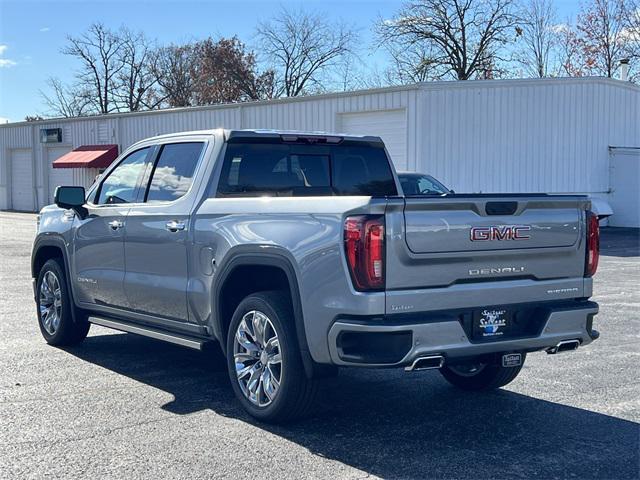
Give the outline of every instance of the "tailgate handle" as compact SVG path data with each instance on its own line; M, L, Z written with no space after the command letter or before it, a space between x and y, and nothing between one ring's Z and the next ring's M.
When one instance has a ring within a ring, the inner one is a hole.
M501 202L487 202L485 207L485 211L487 215L513 215L516 211L518 207L518 202L514 201L505 201Z

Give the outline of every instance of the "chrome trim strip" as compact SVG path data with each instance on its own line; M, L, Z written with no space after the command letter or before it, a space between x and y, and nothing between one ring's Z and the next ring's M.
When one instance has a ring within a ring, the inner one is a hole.
M406 366L404 370L408 372L413 371L418 371L434 369L439 369L443 367L445 360L442 355L432 355L430 356L426 356L418 357L414 360L410 366ZM426 360L438 360L438 364L435 366L421 367L415 368L419 361L420 362Z
M129 324L101 317L90 316L88 320L90 323L125 332L132 333L183 346L197 350L202 350L205 341L196 340L181 336L148 328L141 326Z
M556 345L546 350L547 354L554 354L574 351L578 349L580 345L580 340L576 339L569 340L564 340L560 342ZM563 349L563 346L572 347L570 348Z

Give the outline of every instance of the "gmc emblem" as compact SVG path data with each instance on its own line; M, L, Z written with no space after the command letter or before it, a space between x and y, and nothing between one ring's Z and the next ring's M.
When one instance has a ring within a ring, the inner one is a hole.
M531 237L523 232L531 231L531 226L515 225L510 226L500 226L478 227L472 227L470 231L470 241L489 241L496 240L500 241L505 240L526 240Z

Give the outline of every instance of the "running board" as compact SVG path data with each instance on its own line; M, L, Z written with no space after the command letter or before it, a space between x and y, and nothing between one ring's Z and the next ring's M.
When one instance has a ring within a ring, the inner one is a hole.
M90 323L125 332L132 333L175 344L197 350L203 350L205 344L210 342L206 340L201 340L163 331L149 327L139 325L135 325L121 321L102 317L91 316L87 319Z

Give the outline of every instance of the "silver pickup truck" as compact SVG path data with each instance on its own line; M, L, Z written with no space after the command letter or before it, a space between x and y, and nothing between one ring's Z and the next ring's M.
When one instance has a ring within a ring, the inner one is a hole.
M82 187L58 186L54 205L42 209L32 255L32 272L40 329L47 343L67 346L84 340L92 323L199 349L218 343L226 357L233 390L244 408L258 419L277 422L302 416L310 407L319 378L335 374L338 367L401 367L410 372L438 368L446 380L462 389L481 390L502 387L518 375L528 352L559 353L587 345L599 336L592 324L599 305L589 300L599 253L599 226L586 197L537 194L468 194L445 193L405 196L383 143L379 137L249 130L214 130L160 136L139 142L127 149L86 193Z

